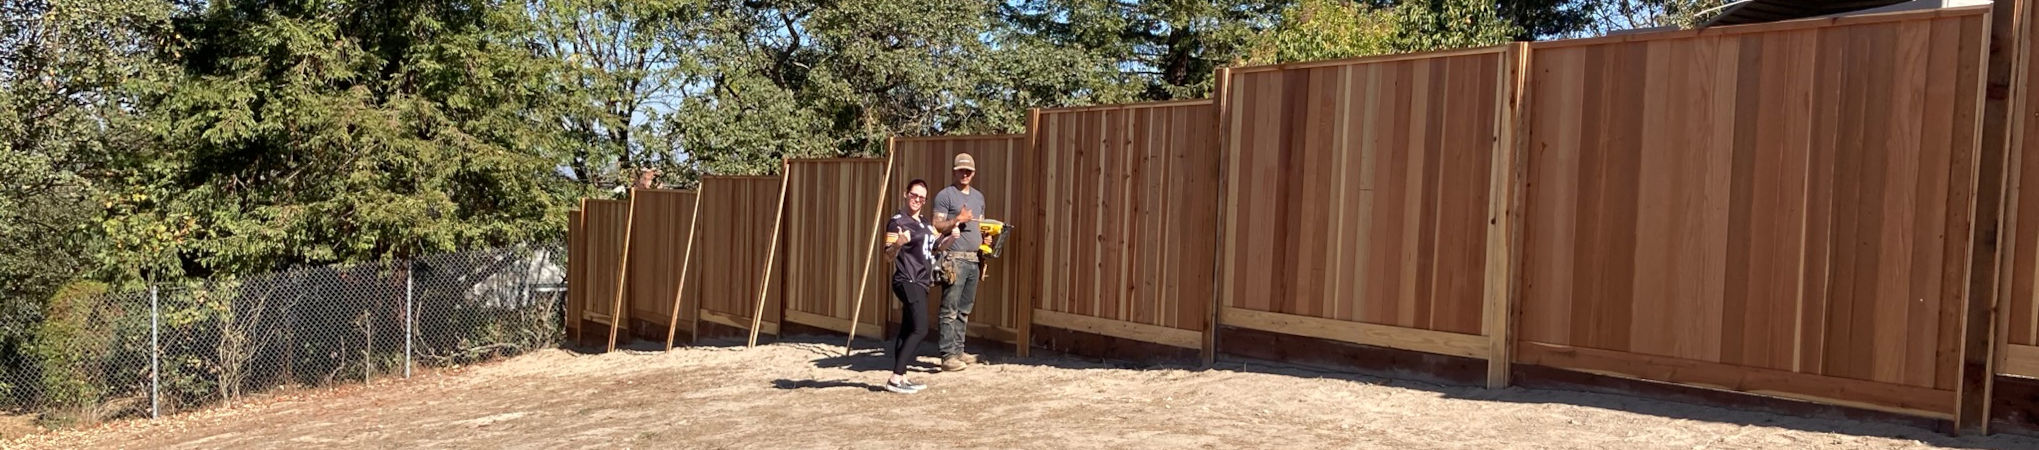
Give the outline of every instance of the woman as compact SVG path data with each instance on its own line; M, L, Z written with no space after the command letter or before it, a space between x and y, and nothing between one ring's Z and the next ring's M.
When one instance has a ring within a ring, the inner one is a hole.
M933 281L934 247L934 234L932 225L921 219L922 210L928 200L927 183L919 178L909 182L905 196L906 207L892 217L886 226L885 253L896 262L891 287L903 310L902 327L891 351L895 359L892 374L885 385L886 390L897 393L912 394L924 389L925 385L908 380L905 375L908 362L915 359L918 344L926 337L928 326L926 296Z

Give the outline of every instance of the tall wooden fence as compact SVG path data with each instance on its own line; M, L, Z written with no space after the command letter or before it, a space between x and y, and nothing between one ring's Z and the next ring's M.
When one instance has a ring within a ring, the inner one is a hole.
M902 193L907 182L918 179L928 182L930 197L953 182L953 158L960 153L970 153L978 166L972 185L986 194L986 211L975 212L982 217L1002 221L1015 226L1014 238L1007 243L1001 256L986 263L987 279L980 282L967 335L1011 343L1024 342L1026 306L1034 300L1032 282L1039 279L1039 218L1034 212L1038 198L1032 178L1019 175L1030 173L1026 135L967 136L898 138L891 145L892 177L885 195L891 212L903 208ZM930 294L928 318L934 318L943 291L938 285ZM872 280L890 283L890 261L880 264ZM888 292L881 300L895 310L897 305Z
M1530 196L1520 351L1521 362L1828 401L1846 401L1922 415L1952 417L1975 182L1976 127L1984 19L1979 13L1950 17L1890 17L1822 28L1813 23L1690 34L1536 44L1526 115L1534 188Z
M577 244L570 252L570 278L586 288L571 289L566 319L570 334L578 341L585 342L598 336L605 341L628 322L629 316L618 290L623 288L623 261L630 217L630 204L627 200L583 200L580 210L573 214L569 240Z
M787 191L784 218L781 223L784 265L785 321L849 334L851 319L861 322L855 329L861 335L881 339L890 291L886 276L871 275L878 255L876 241L884 217L889 217L889 211L881 211L885 193L887 162L881 159L798 159L787 162ZM861 301L863 313L854 315L852 307Z
M783 295L783 268L774 268L768 282L766 275L767 264L784 264L784 258L771 258L773 233L777 230L776 206L780 201L782 186L781 177L740 177L708 176L701 179L699 217L694 223L695 248L688 267L690 283L700 283L699 321L738 330L750 330L762 288L764 305L759 332L778 335ZM697 324L695 330L702 335L722 335L709 329Z
M1039 296L1032 322L1037 325L1190 349L1205 349L1214 279L1219 198L1216 111L1211 100L1041 110L1034 126L1035 150L1029 155L1031 187L1042 199L1036 231L1024 238L1039 241Z
M699 320L743 329L760 306L771 334L783 309L792 321L839 330L868 265L864 315L882 322L890 264L870 262L872 229L896 207L905 179L946 185L955 153L976 155L979 186L992 196L984 216L1011 222L1017 231L980 292L974 333L1030 346L1046 343L1079 352L1096 340L1053 341L1072 332L1160 344L1135 350L1254 352L1211 338L1218 326L1413 351L1487 364L1490 385L1506 385L1513 363L1943 418L1967 415L1970 339L1990 332L1964 325L1971 312L1970 269L1983 175L1981 118L1989 20L1984 7L1838 18L1221 70L1216 100L1038 110L1026 135L905 138L893 143L889 179L876 162L793 162L786 179L708 177L700 189L686 299L698 282ZM2038 143L2017 139L2007 243L2001 373L2039 377L2039 193L2023 175L2039 169ZM569 326L609 317L617 255L593 248L616 243L616 205L590 201L569 225L575 244ZM2023 108L2039 103L2039 90L2020 85ZM787 213L777 214L784 181Z
M1488 272L1490 259L1506 258L1506 246L1489 246L1490 239L1505 239L1505 214L1511 146L1505 140L1517 61L1524 55L1517 46L1437 54L1405 55L1230 70L1225 122L1228 189L1226 201L1222 323L1230 326L1431 353L1486 359L1499 349L1484 334L1488 312L1504 313L1505 290L1490 298L1486 286L1506 276Z
M681 305L683 286L691 293L698 293L699 285L686 286L682 271L691 241L697 194L692 191L638 189L631 193L631 223L630 228L628 290L625 300L628 310L630 335L656 341L669 341L681 328L691 333L696 309Z

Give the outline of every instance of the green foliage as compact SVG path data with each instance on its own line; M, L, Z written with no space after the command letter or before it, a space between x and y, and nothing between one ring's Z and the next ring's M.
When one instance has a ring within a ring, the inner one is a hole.
M504 19L484 12L493 4L452 1L402 1L391 4L347 4L334 8L305 8L250 2L220 2L176 17L176 27L185 44L172 48L185 75L146 94L151 134L166 145L128 153L117 167L126 191L110 197L105 232L116 239L120 260L141 260L168 252L181 260L149 267L173 271L195 266L200 272L255 273L296 265L368 260L558 236L564 193L546 145L561 145L548 123L528 111L546 106L551 89L538 88L549 73L532 56L485 30Z
M50 298L45 310L46 318L37 329L32 347L41 375L40 393L44 404L60 408L72 408L97 404L102 400L107 381L102 375L104 359L114 344L114 335L94 323L94 313L107 291L106 284L86 281L66 285Z
M1393 8L1398 22L1390 46L1400 52L1424 51L1496 45L1508 42L1522 30L1499 15L1499 11L1491 0L1432 0L1428 2L1407 2Z
M1599 0L1507 0L1495 2L1500 17L1520 27L1511 39L1524 41L1568 36L1592 29L1596 24Z
M1396 33L1396 17L1393 10L1368 6L1348 0L1301 0L1284 11L1281 23L1257 36L1252 51L1244 62L1252 65L1345 58L1390 53Z
M147 142L132 126L137 112L125 87L164 76L163 68L149 60L170 12L167 2L116 0L24 0L0 2L0 145L0 224L0 281L0 371L29 364L27 349L44 316L42 306L64 283L105 272L93 256L105 246L93 226L99 210L94 199L109 188L104 176L107 158Z
M1389 7L1376 7L1345 0L1302 0L1284 11L1280 23L1256 36L1250 53L1244 59L1244 64L1265 64L1346 58L1381 54L1414 52L1494 45L1507 42L1521 30L1500 17L1493 5L1479 0L1437 0L1433 2L1409 2Z
M1691 28L1708 20L1719 11L1714 9L1725 4L1726 0L1593 0L1581 2L1581 8L1589 12L1596 18L1590 27L1580 30L1579 35L1601 34L1632 29L1659 27Z
M550 78L535 80L553 84L545 89L554 92L540 117L556 118L563 131L561 153L569 157L566 165L573 180L589 188L600 182L627 182L627 168L656 168L680 178L692 178L679 138L660 129L660 123L674 119L668 115L686 96L698 93L688 88L705 80L699 56L687 50L698 47L710 14L703 0L522 0L524 29L516 30L511 39L536 49L536 63L550 66Z
M561 237L565 210L583 196L602 195L641 168L660 169L669 187L688 187L703 174L775 173L783 157L877 156L888 136L1022 132L1029 108L1204 97L1218 67L1496 44L1514 37L1578 33L1580 14L1682 17L1701 3L1421 1L1259 0L1082 0L805 2L788 0L216 0L22 0L0 3L0 232L0 314L0 370L18 370L59 355L34 352L44 333L65 333L57 288L75 280L95 280L121 291L148 279L177 282L224 281L301 265L362 263ZM166 386L183 399L233 393L216 384L237 352L259 347L258 341L220 343L177 335L166 340ZM169 330L226 329L263 322L228 299L252 295L222 291L164 297ZM80 400L98 395L58 381L51 389ZM334 354L346 347L293 348ZM132 310L108 319L131 325Z
M701 40L700 61L713 76L704 82L704 93L684 99L668 130L677 133L702 173L755 174L775 171L780 157L879 155L886 138L895 135L924 135L970 130L1017 130L1026 107L1040 105L1032 93L1022 94L1007 86L1033 87L1058 81L1062 73L1040 82L1016 82L1000 69L1049 72L1044 66L1022 64L1016 55L1059 55L1040 45L989 34L991 11L985 2L954 0L917 2L763 3L718 1Z
M1239 61L1252 46L1255 35L1275 25L1291 0L1123 1L1058 0L1026 0L1007 3L1000 12L1007 23L1021 32L1039 36L1051 44L1084 49L1103 65L1101 69L1120 73L1115 81L1122 85L1106 90L1128 89L1140 100L1161 100L1204 97L1210 93L1216 68ZM1124 98L1109 92L1099 100L1117 102Z

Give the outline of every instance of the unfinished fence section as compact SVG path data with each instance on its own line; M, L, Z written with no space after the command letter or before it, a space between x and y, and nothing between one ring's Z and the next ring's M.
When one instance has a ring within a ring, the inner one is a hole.
M1489 238L1504 239L1506 196L1510 147L1504 140L1519 46L1232 69L1227 77L1225 134L1226 179L1221 322L1224 326L1483 360L1501 348L1485 335L1488 313L1504 313L1505 290L1490 298L1486 289L1498 279L1488 272L1490 258L1505 258L1506 245L1490 248ZM1227 345L1224 351L1262 350Z
M1980 74L1988 25L1985 8L1808 21L1534 44L1524 114L1530 178L1517 362L1621 376L1721 388L1928 416L1953 417L1976 170Z
M855 327L859 335L882 339L887 300L891 297L887 275L881 279L872 265L880 254L875 237L889 211L880 211L884 188L887 166L885 159L795 159L787 162L787 193L784 217L779 227L782 233L781 256L784 260L785 322L849 334L853 318L861 323ZM853 305L862 302L862 314L853 314ZM864 278L870 267L873 279Z
M782 186L781 177L748 177L708 176L702 178L699 194L698 218L694 221L695 245L687 267L688 284L700 284L697 322L693 328L698 336L734 336L750 329L762 288L764 304L759 331L774 335L779 334L783 272L773 269L770 283L766 282L767 264L782 264L784 259L770 258Z
M580 343L609 342L608 338L629 320L628 308L622 308L624 272L623 267L627 228L630 224L630 201L585 199L569 226L570 257L569 280L569 306L566 316L570 336Z
M1187 349L1193 354L1205 349L1214 278L1220 195L1219 174L1220 153L1215 106L1210 100L1042 110L1034 122L1033 183L1042 200L1039 220L1025 239L1039 239L1039 298L1031 321L1038 326ZM1106 349L1077 347L1078 335L1044 343L1059 350L1083 352Z
M641 339L663 342L680 330L686 330L691 336L694 308L685 308L676 303L689 298L681 293L683 286L697 298L699 286L686 286L681 275L691 238L697 194L691 191L648 189L635 189L630 194L632 220L628 259L630 268L625 301L628 310L630 335Z
M1016 229L1000 257L986 263L987 278L980 282L968 332L970 336L1012 343L1025 342L1026 328L1024 315L1034 296L1032 281L1039 279L1038 250L1042 238L1038 236L1038 187L1028 160L1027 135L984 135L980 136L907 137L896 138L891 149L892 177L884 196L888 210L886 217L904 207L902 196L907 182L918 178L927 182L930 197L954 182L952 169L955 155L968 152L976 161L977 171L972 184L986 194L986 211L976 212L982 217L1006 222ZM872 277L874 283L889 285L892 267L888 260L875 267ZM929 318L934 318L943 294L937 285L929 297ZM878 299L891 311L898 308L887 287L885 296Z
M2006 285L2001 295L2001 317L1997 369L1998 373L2029 378L2039 378L2039 113L2039 83L2034 83L2032 76L2039 68L2039 45L2026 45L2024 50L2021 84L2014 87L2018 108L2012 112L2018 118L2010 125L2014 134L2011 163L2006 169L2009 208L2004 255L2006 271L1999 276ZM2027 24L2039 16L2039 7L2025 9Z

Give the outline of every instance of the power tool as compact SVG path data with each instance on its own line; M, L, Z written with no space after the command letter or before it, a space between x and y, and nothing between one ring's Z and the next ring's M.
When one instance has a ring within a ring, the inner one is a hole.
M996 258L1000 256L1005 241L1002 237L1010 232L1014 227L1001 221L986 219L978 219L978 226L982 236L982 242L979 247L980 256L988 258Z

